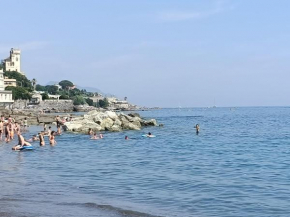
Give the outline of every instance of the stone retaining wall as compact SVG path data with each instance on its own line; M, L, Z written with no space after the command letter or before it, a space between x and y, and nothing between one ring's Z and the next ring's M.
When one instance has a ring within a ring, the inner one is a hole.
M71 100L47 100L43 101L38 104L28 104L30 103L26 100L16 100L11 106L10 108L15 109L33 108L33 109L41 111L43 110L53 112L72 112L74 108L73 101Z

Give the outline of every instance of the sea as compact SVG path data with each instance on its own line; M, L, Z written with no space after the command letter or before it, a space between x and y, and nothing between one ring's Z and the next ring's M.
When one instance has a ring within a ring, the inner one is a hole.
M290 107L250 107L218 108L186 108L139 111L140 115L145 118L154 118L165 126L144 128L140 131L127 131L115 133L105 132L102 140L90 140L90 136L66 132L56 138L58 144L52 148L46 139L46 146L40 147L37 142L33 143L34 151L11 151L12 146L18 141L8 143L0 142L0 216L26 217L85 216L120 217L265 217L290 217ZM38 126L31 126L24 137L28 138L42 129ZM150 132L157 137L147 138L141 135ZM195 124L200 125L200 133L196 135ZM123 139L127 135L129 140Z

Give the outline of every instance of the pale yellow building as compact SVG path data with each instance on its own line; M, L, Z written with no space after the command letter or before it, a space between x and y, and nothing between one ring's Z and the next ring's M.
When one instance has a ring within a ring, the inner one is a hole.
M24 72L21 72L21 53L20 49L17 49L11 48L10 55L8 58L4 59L4 63L5 71L16 71L22 74L24 74Z
M12 98L12 91L5 91L4 78L3 74L3 70L1 68L0 73L0 104L4 105L9 104L11 104L15 101Z
M4 88L8 87L6 86L11 86L16 87L17 86L16 79L9 79L8 77L4 77Z

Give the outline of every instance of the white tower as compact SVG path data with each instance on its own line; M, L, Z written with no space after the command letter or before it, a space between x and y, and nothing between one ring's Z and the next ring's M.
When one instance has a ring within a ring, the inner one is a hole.
M21 51L18 49L11 48L10 55L9 57L4 60L5 64L5 70L8 71L16 71L22 74L24 74L25 73L21 72Z

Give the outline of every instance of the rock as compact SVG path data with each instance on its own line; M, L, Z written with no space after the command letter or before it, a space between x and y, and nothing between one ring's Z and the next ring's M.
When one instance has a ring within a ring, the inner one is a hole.
M151 119L149 120L145 120L141 122L141 125L144 126L158 126L157 121L155 119Z
M82 117L78 117L74 118L72 122L65 123L64 128L69 131L71 131L87 133L89 128L93 129L93 131L98 131L105 130L115 132L119 132L123 130L140 130L142 126L157 126L157 123L155 119L152 119L147 121L140 118L140 116L135 114L130 116L122 113L117 115L115 112L107 111L103 112L98 110L94 110L89 112Z
M122 118L128 119L126 120L130 121L132 120L132 117L129 116L122 113L120 114L119 115L120 120Z
M141 119L141 118L140 114L136 113L129 113L128 116L133 117L137 117Z
M122 131L122 129L121 125L116 125L114 124L110 129L110 131L114 132L118 132Z
M122 124L122 122L118 119L117 118L114 122L114 125L119 126L123 125Z
M124 124L123 122L123 127L122 125L123 129L130 130L141 130L141 127L138 126L130 122L125 122Z
M114 123L112 119L108 118L107 118L102 121L100 127L101 125L102 130L110 130L111 126L112 127Z
M55 121L55 117L53 116L41 116L39 117L38 118L38 122L41 123L50 124L54 122Z
M108 117L113 120L116 121L114 120L118 119L118 115L114 112L110 111L106 111L105 113L107 116Z
M87 133L89 128L90 128L94 131L101 131L102 129L102 127L94 122L92 121L87 120L83 119L85 120L77 121L67 122L64 124L67 130L69 131L73 131Z

